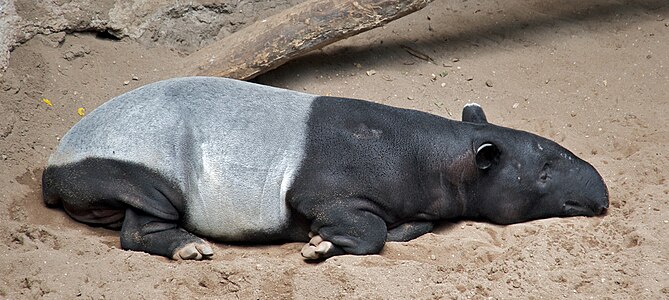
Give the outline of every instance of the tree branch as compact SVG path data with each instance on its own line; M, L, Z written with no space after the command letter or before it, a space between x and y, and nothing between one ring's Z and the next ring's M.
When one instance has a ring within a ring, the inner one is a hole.
M337 41L380 26L425 7L431 0L310 0L246 27L188 56L185 60L184 68L189 75L199 75L228 77L246 80L273 69L294 58Z

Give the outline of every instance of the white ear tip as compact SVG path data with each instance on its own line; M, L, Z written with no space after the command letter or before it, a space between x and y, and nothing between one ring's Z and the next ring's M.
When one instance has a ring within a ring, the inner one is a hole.
M476 152L478 153L479 152L484 148L492 146L494 146L490 143L485 143L480 146L478 148Z
M477 103L471 102L473 103L469 103L465 104L464 108L465 107L468 107L473 106L480 107L482 106Z

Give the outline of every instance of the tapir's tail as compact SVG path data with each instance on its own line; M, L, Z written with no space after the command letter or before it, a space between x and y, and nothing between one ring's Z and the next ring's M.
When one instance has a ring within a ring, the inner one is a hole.
M53 207L60 206L62 202L60 195L54 190L51 180L52 175L48 166L43 172L42 177L42 190L43 200L45 204L49 207Z

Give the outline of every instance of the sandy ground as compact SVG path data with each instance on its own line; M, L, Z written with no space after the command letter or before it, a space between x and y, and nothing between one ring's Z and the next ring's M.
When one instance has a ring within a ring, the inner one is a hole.
M47 37L34 38L13 51L9 67L0 82L0 298L111 299L261 298L386 299L410 298L537 299L660 299L669 297L669 129L669 5L664 1L620 1L606 0L558 1L522 0L502 1L436 1L427 8L391 24L312 53L259 78L258 82L318 94L362 98L397 106L414 108L457 119L465 102L482 103L491 122L536 133L554 139L597 167L610 188L611 206L607 216L600 218L547 219L507 227L468 221L442 224L435 232L406 243L388 243L381 255L336 257L318 264L306 264L299 255L300 243L262 246L234 246L214 243L215 259L203 262L177 262L149 254L120 250L118 232L92 228L72 221L61 210L45 208L41 200L40 180L43 167L61 137L79 118L78 107L88 112L116 94L180 73L170 68L180 55L164 48L148 48L132 42L100 39L91 34L68 34L60 45ZM430 62L408 54L407 46L434 59Z

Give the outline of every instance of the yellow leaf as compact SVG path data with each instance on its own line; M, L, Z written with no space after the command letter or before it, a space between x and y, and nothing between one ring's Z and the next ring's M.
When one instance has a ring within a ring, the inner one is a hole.
M48 106L53 107L53 105L50 100L46 98L42 98L41 100L48 105Z
M80 116L84 116L85 114L85 109L83 107L79 107L77 110L77 112Z

